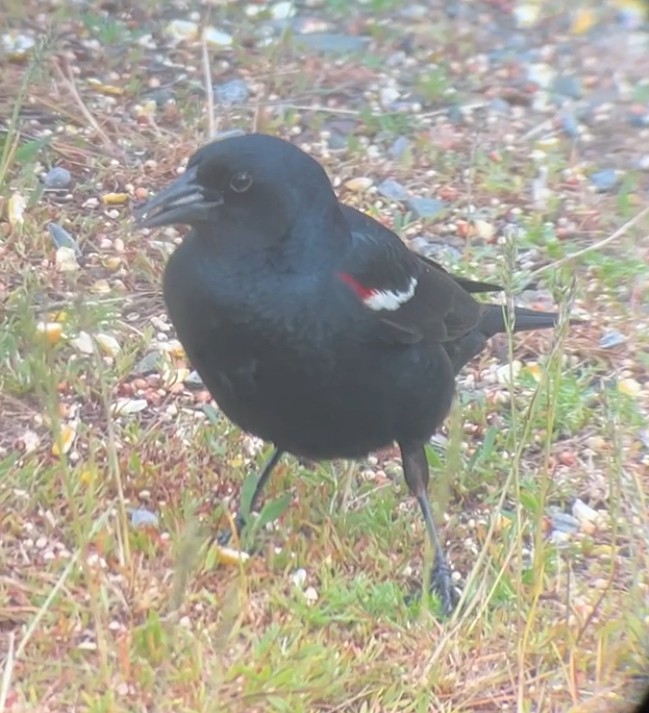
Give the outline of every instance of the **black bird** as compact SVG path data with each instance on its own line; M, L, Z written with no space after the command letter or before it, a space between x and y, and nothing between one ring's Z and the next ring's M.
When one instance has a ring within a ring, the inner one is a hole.
M502 306L478 303L471 294L501 289L496 286L450 275L439 265L410 251L397 235L365 214L340 203L322 166L294 145L269 135L253 134L215 141L195 152L182 175L137 211L140 228L187 223L192 229L168 261L164 275L164 296L169 315L188 357L223 412L242 429L274 444L275 450L259 478L253 504L284 451L313 460L362 457L395 441L400 447L405 481L420 505L435 555L432 585L439 594L443 611L451 612L457 598L444 552L436 531L428 498L429 473L424 447L450 410L457 372L484 347L487 338L506 330ZM557 315L516 307L514 331L552 327Z

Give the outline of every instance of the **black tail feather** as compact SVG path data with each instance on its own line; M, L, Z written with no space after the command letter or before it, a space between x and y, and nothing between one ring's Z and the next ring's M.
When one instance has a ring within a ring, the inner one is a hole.
M484 304L480 320L477 326L462 337L444 344L445 348L454 368L456 376L468 362L482 351L487 340L497 334L506 332L506 311L502 305ZM516 306L513 332L550 328L556 325L559 317L558 313L542 312Z
M558 313L543 312L521 307L515 307L513 328L514 332L526 331L549 328L556 326L559 317ZM506 321L507 317L505 308L500 305L485 305L478 328L486 340L497 334L507 332Z

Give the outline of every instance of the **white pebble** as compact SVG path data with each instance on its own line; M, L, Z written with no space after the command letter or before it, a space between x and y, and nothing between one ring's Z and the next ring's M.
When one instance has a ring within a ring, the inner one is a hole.
M599 513L580 499L578 498L573 505L572 512L574 517L583 522L595 522L599 517Z
M305 569L302 568L298 569L290 575L290 579L293 585L301 589L302 589L305 583L307 578L307 574Z

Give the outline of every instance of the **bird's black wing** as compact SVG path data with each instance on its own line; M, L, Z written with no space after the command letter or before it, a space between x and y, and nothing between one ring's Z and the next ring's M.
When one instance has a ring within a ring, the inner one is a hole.
M434 261L421 258L410 250L393 232L370 217L348 206L341 206L352 236L351 247L342 258L339 276L356 295L368 312L376 315L376 336L385 342L408 344L424 339L444 343L462 337L477 326L482 308L471 296L470 291L476 292L494 288L485 284L455 279Z
M455 282L468 292L472 294L490 292L503 292L503 287L489 283L467 279L450 273L441 265L431 258L418 254L417 257L430 266L452 278Z

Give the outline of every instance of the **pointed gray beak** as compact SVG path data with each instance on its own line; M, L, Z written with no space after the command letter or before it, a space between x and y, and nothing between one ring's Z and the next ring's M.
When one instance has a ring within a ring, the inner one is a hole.
M191 225L202 222L206 222L215 217L209 211L223 203L223 196L206 198L203 187L197 182L197 167L192 167L143 205L137 207L133 210L138 228L151 228L164 225L182 224Z

